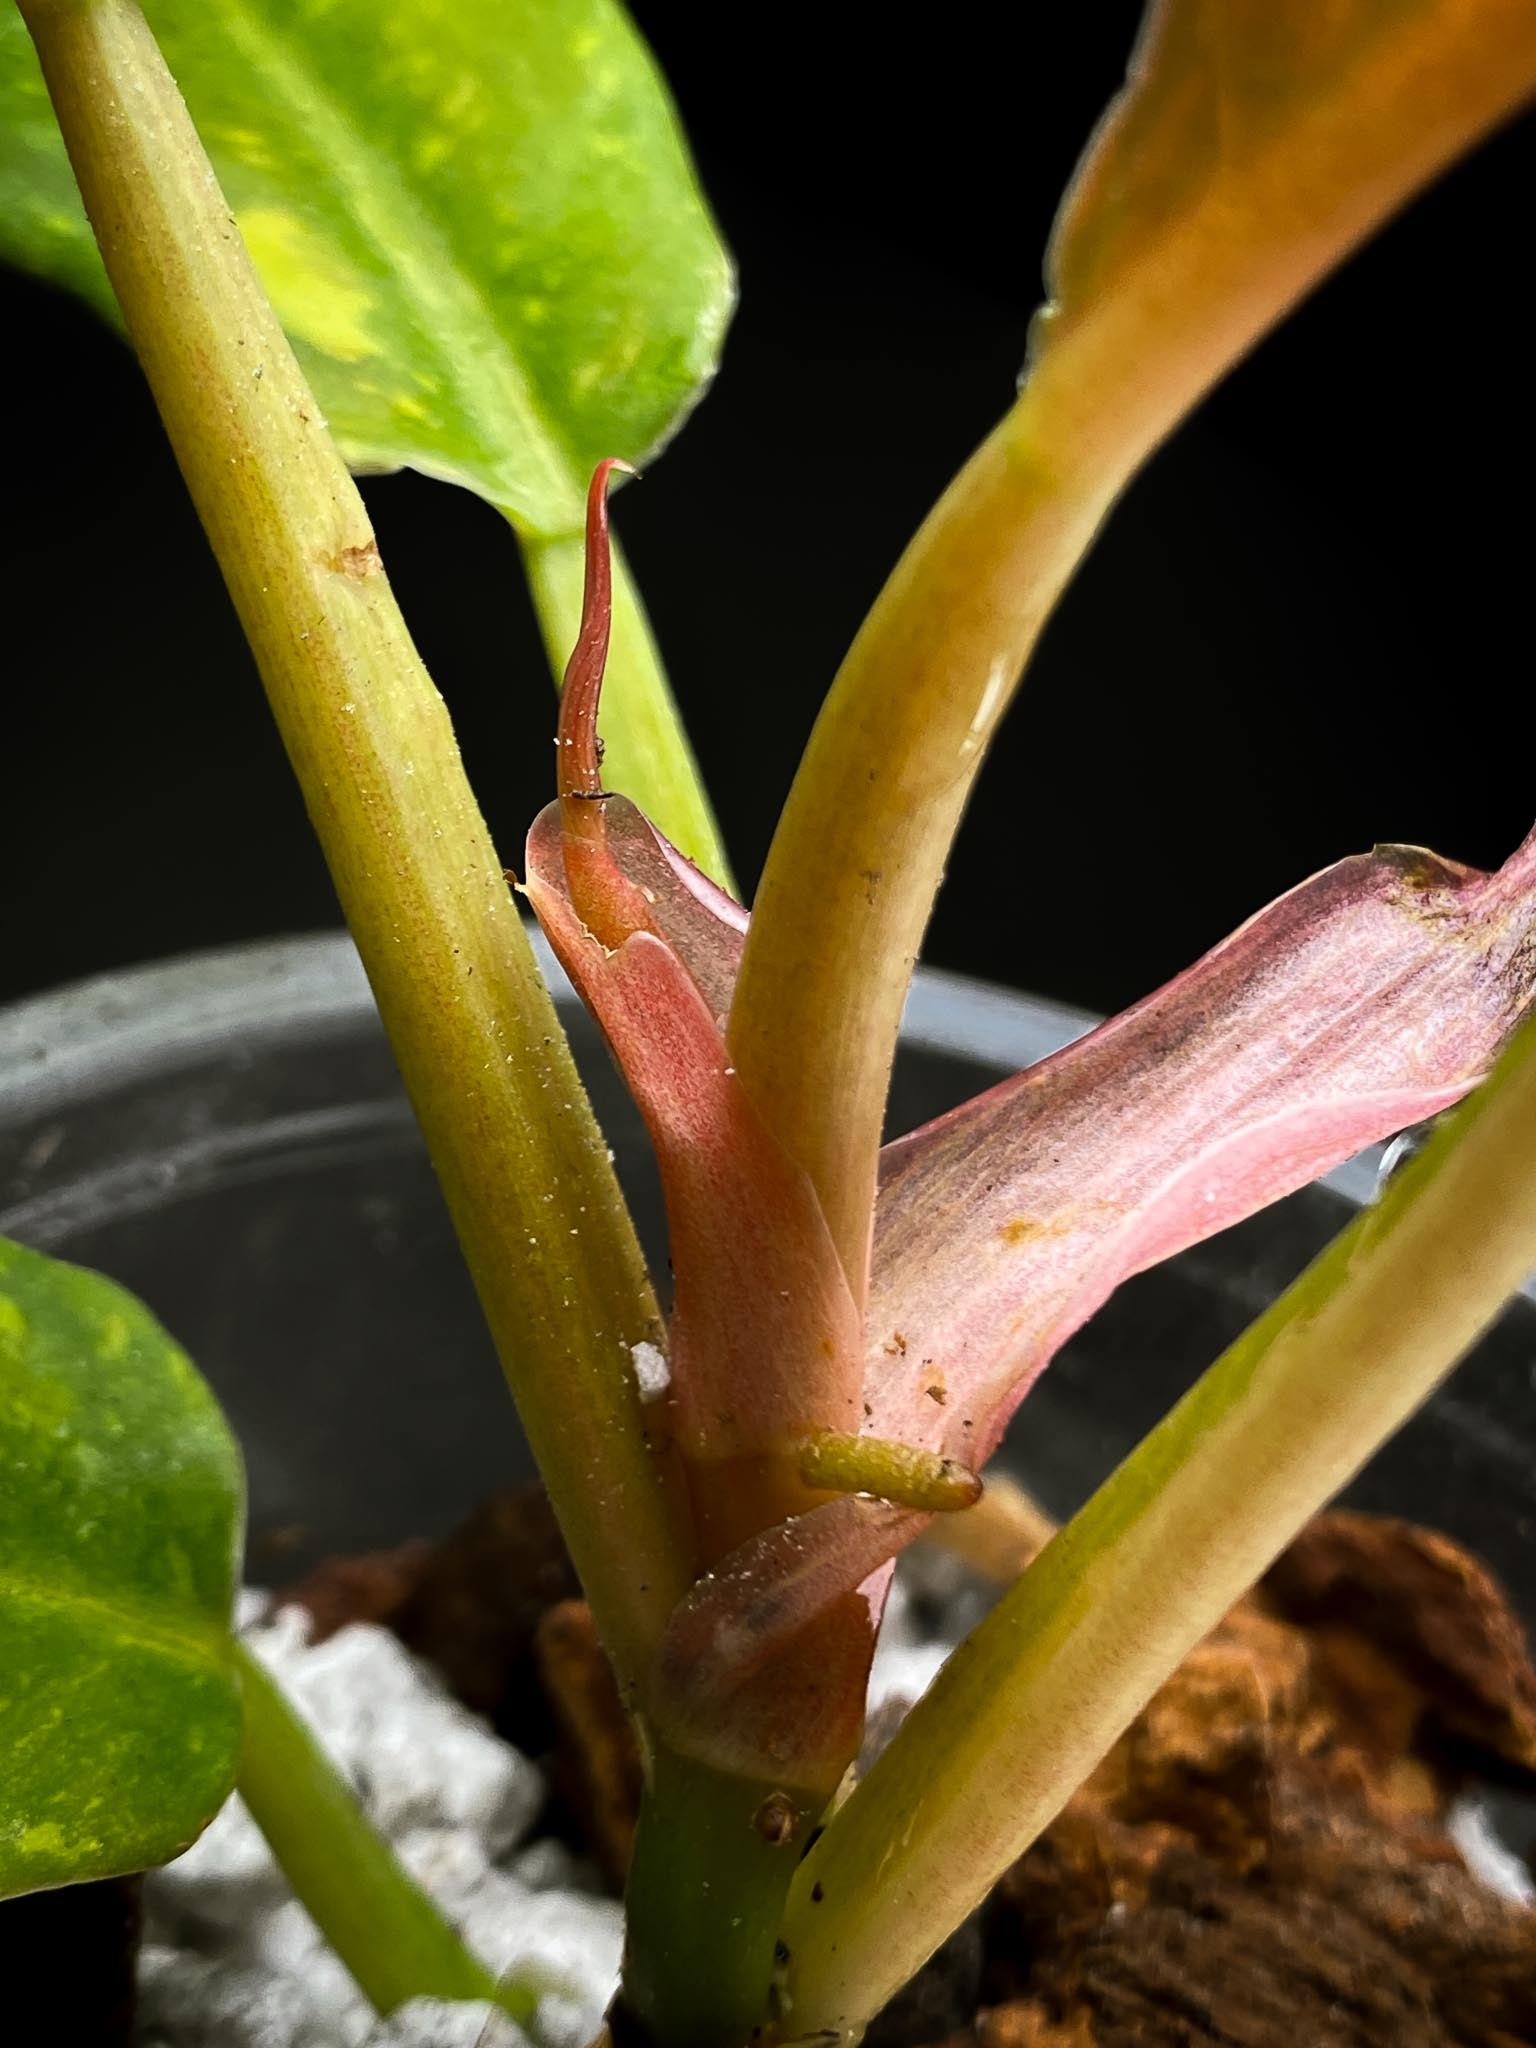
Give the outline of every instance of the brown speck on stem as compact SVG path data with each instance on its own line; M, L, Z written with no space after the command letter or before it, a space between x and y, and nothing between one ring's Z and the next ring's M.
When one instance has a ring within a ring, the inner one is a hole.
M785 1792L775 1790L767 1795L754 1814L752 1825L761 1838L771 1846L777 1847L786 1846L793 1840L800 1821L799 1811Z
M382 572L383 566L375 540L371 536L365 544L344 546L326 564L338 573L357 580L362 580Z

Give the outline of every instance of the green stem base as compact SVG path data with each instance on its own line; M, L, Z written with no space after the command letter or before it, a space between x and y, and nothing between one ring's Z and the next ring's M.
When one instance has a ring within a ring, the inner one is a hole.
M627 1929L619 2029L629 2028L653 2048L745 2048L767 2023L785 1898L816 1811L791 1792L719 1773L671 1753L660 1752L644 1794L626 1899Z

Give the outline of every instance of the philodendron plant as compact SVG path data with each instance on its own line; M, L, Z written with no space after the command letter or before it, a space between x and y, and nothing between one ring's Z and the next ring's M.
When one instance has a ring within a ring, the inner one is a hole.
M1459 1358L1536 1262L1536 1029L1518 1029L1536 983L1536 834L1491 876L1390 846L1306 880L1161 991L1052 1058L882 1151L880 1127L906 983L970 787L1043 623L1120 490L1204 391L1344 253L1536 85L1536 13L1527 0L1159 0L1061 210L1019 396L913 539L834 682L786 804L751 916L737 902L629 578L608 556L607 487L676 423L713 364L730 282L659 84L613 1L156 0L148 9L186 103L135 0L24 0L0 30L5 249L120 317L140 357L254 651L435 1162L525 1426L640 1738L645 1779L616 2026L659 2048L857 2035L1046 1823L1191 1646ZM417 1994L495 1998L526 2019L534 1989L494 1981L374 1836L278 1692L229 1634L239 1461L208 1394L170 1340L110 1282L0 1248L0 1887L11 1892L142 1867L187 1843L237 1782L298 1891L381 2011ZM867 1674L893 1559L937 1518L971 1512L1012 1411L1062 1343L1124 1278L1299 1187L1367 1143L1448 1110L1420 1155L1165 1417L961 1646L875 1766L855 1783ZM675 1288L664 1319L516 904L464 778L447 718L397 609L348 466L415 465L480 491L508 513L553 647L566 652L555 800L530 831L520 884L643 1110L663 1177Z

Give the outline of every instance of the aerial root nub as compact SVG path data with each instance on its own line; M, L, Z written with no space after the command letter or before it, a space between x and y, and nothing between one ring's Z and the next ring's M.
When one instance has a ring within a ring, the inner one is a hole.
M981 1477L957 1461L936 1452L885 1439L825 1431L798 1446L798 1474L808 1486L829 1491L868 1494L898 1506L939 1513L954 1512L974 1505L984 1491Z

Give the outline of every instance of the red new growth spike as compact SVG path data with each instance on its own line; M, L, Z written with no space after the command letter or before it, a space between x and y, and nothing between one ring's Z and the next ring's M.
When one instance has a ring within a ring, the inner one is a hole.
M587 499L585 583L581 623L563 682L557 737L557 785L560 799L564 862L571 903L592 935L607 949L614 950L634 931L653 928L644 899L618 868L609 852L605 813L607 794L602 786L597 718L611 631L611 572L606 490L614 468L635 473L619 458L606 458L596 466Z
M611 570L606 491L614 468L634 474L619 458L606 458L595 467L587 498L585 580L582 615L578 636L564 674L558 730L558 787L561 797L599 801L603 795L596 721L611 632Z

